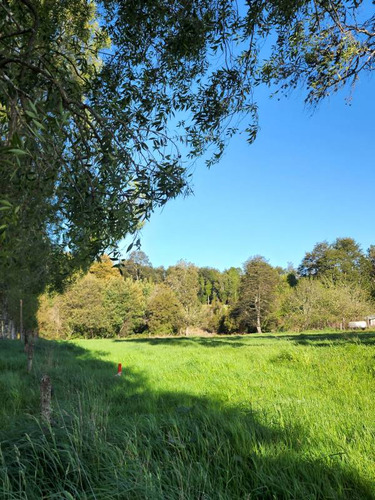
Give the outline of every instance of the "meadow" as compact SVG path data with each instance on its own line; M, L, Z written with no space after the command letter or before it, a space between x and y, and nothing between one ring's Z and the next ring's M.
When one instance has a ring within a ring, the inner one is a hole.
M27 375L25 355L20 341L0 340L0 429L1 434L0 471L0 497L6 499L199 499L203 500L246 499L375 499L375 332L347 333L319 333L202 337L109 339L59 342L37 339L33 372ZM53 385L53 419L51 428L39 420L39 381L44 373L50 374ZM116 377L117 363L123 363L123 376Z

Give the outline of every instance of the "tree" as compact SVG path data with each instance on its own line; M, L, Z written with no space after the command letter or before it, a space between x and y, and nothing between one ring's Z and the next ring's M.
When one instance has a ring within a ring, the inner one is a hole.
M234 314L238 319L241 327L251 331L255 326L257 333L262 333L262 328L265 324L268 316L272 309L276 288L279 281L279 274L262 256L255 256L247 261L244 265L244 270L240 285L239 298L234 310Z
M222 301L227 304L232 305L237 302L241 277L241 269L239 268L232 267L222 273L222 278L223 290L222 297Z
M164 285L157 285L150 296L147 305L146 313L148 329L151 334L165 334L169 335L174 334L178 334L181 329L184 325L184 310L175 293L168 287Z
M147 291L142 284L129 279L123 280L120 275L116 276L109 276L105 274L98 276L91 272L79 278L61 294L44 294L41 298L41 306L38 312L38 321L40 330L44 336L52 338L59 338L82 337L87 338L124 336L143 330L145 326L144 321Z
M375 298L375 245L371 245L368 250L367 252L368 266L368 272L370 280L370 291L372 298Z
M118 269L114 267L112 261L108 255L103 255L100 259L92 264L89 269L89 273L93 275L97 278L103 280L109 280L115 278L120 278L120 273Z
M167 275L165 283L173 290L184 309L186 323L191 325L195 323L199 307L198 295L199 287L199 276L197 267L192 264L182 260L174 266L169 267L167 270Z
M270 37L274 40L268 56L265 60L259 63L260 67L259 81L277 85L282 92L287 92L300 85L307 91L306 102L314 104L346 85L354 85L360 73L374 71L375 51L375 15L362 0L339 0L317 1L304 0L297 2L288 2L276 0L252 0L247 2L248 8L244 31L250 39L250 45L247 51L247 61L252 66L257 65L260 51L259 40Z
M211 304L214 299L222 300L221 296L222 292L222 276L220 272L216 269L208 267L203 267L198 269L199 281L199 285L198 296L200 301L204 304Z
M119 266L121 273L124 277L129 277L137 281L141 279L146 279L152 277L152 265L147 255L143 251L137 250L139 251L132 251L129 255L127 259L122 261Z
M128 279L124 280L112 280L107 283L103 300L103 305L109 325L105 336L126 336L130 334L142 332L145 328L146 297L150 290L141 283Z
M178 3L171 9L168 3L135 1L129 2L103 0L98 13L94 3L87 0L69 0L62 5L53 1L22 0L0 4L0 154L1 216L1 266L2 286L10 309L12 300L30 296L30 325L35 317L37 297L47 286L59 287L74 270L87 265L105 251L112 248L127 234L135 233L154 208L183 192L186 186L185 166L178 147L179 138L189 145L191 157L201 155L209 144L216 143L221 154L223 143L221 117L229 116L243 100L242 95L225 89L225 103L219 106L218 96L206 94L205 85L198 83L207 73L207 51L215 47L222 37L224 25L217 23L220 1ZM191 110L191 119L181 121L180 133L168 132L170 116ZM34 254L41 257L35 264ZM230 8L225 14L232 16Z
M312 251L307 253L301 263L298 270L302 277L325 278L337 282L359 285L365 289L369 289L370 285L370 267L368 259L359 246L352 238L338 238L331 244L325 242L317 243Z

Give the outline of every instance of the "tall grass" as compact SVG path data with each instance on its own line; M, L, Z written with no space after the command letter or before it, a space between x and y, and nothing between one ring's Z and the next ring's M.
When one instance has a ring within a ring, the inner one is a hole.
M355 499L375 498L374 398L375 380L375 333L353 334L258 335L230 337L161 339L97 340L62 343L39 341L36 347L33 374L27 375L25 358L20 342L0 341L0 414L1 436L0 460L1 498L12 499L240 499L292 499L340 498ZM52 426L47 426L39 421L39 380L43 373L49 373L54 385ZM117 362L123 363L123 377L115 377Z

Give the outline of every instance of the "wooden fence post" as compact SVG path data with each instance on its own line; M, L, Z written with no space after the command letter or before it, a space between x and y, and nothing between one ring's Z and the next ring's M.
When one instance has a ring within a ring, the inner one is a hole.
M24 300L20 299L20 339L22 343L23 337L23 301Z
M32 339L30 343L30 339L29 338L28 341L25 345L25 351L27 355L27 369L28 373L30 373L32 369L33 357L34 347ZM27 332L25 338L27 338L28 337Z
M41 416L44 421L49 424L51 423L51 393L52 387L50 378L48 375L44 375L41 380L40 388L41 396Z

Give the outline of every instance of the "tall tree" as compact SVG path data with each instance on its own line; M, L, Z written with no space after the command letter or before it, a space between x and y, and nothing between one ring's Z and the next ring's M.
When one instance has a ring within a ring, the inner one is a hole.
M325 242L317 243L311 253L307 252L299 267L299 274L304 277L327 278L335 282L350 283L356 284L368 289L370 286L370 272L368 259L356 241L351 238L338 238L331 244Z
M239 268L231 267L223 272L222 277L223 290L222 297L222 301L227 304L232 305L236 303L238 299L239 289L241 277L241 269Z
M209 142L216 143L221 153L223 144L221 117L230 115L245 102L245 95L223 87L225 104L219 106L218 94L205 92L207 86L199 83L207 72L207 54L210 47L215 51L228 23L233 21L235 13L228 2L224 21L220 22L220 1L206 2L176 3L132 1L101 1L100 14L90 0L69 0L62 4L53 0L21 0L0 2L0 159L1 213L1 285L8 304L15 314L18 299L29 297L30 325L35 321L36 297L48 285L58 287L74 269L86 266L96 257L114 246L125 234L136 232L155 207L183 192L186 186L185 166L178 147L179 138L189 145L191 157L202 154ZM181 133L167 132L171 116L191 110L189 121L181 123Z
M122 261L118 266L121 272L124 277L129 277L137 281L143 279L150 279L152 275L152 265L147 255L142 251L138 250L130 253L127 259Z
M211 304L214 299L222 300L222 274L216 269L208 267L203 267L198 269L199 281L199 285L198 296L201 302L205 304Z
M235 308L235 314L239 321L241 327L251 331L255 326L257 333L262 333L262 328L265 324L269 314L272 309L275 297L276 288L279 281L279 274L262 256L255 256L247 261L244 265L244 271L241 280L239 294L239 298Z
M186 323L190 324L194 323L196 314L199 307L198 295L199 287L199 276L197 267L192 264L182 260L174 266L169 267L167 270L166 284L174 291L178 299L184 308Z

